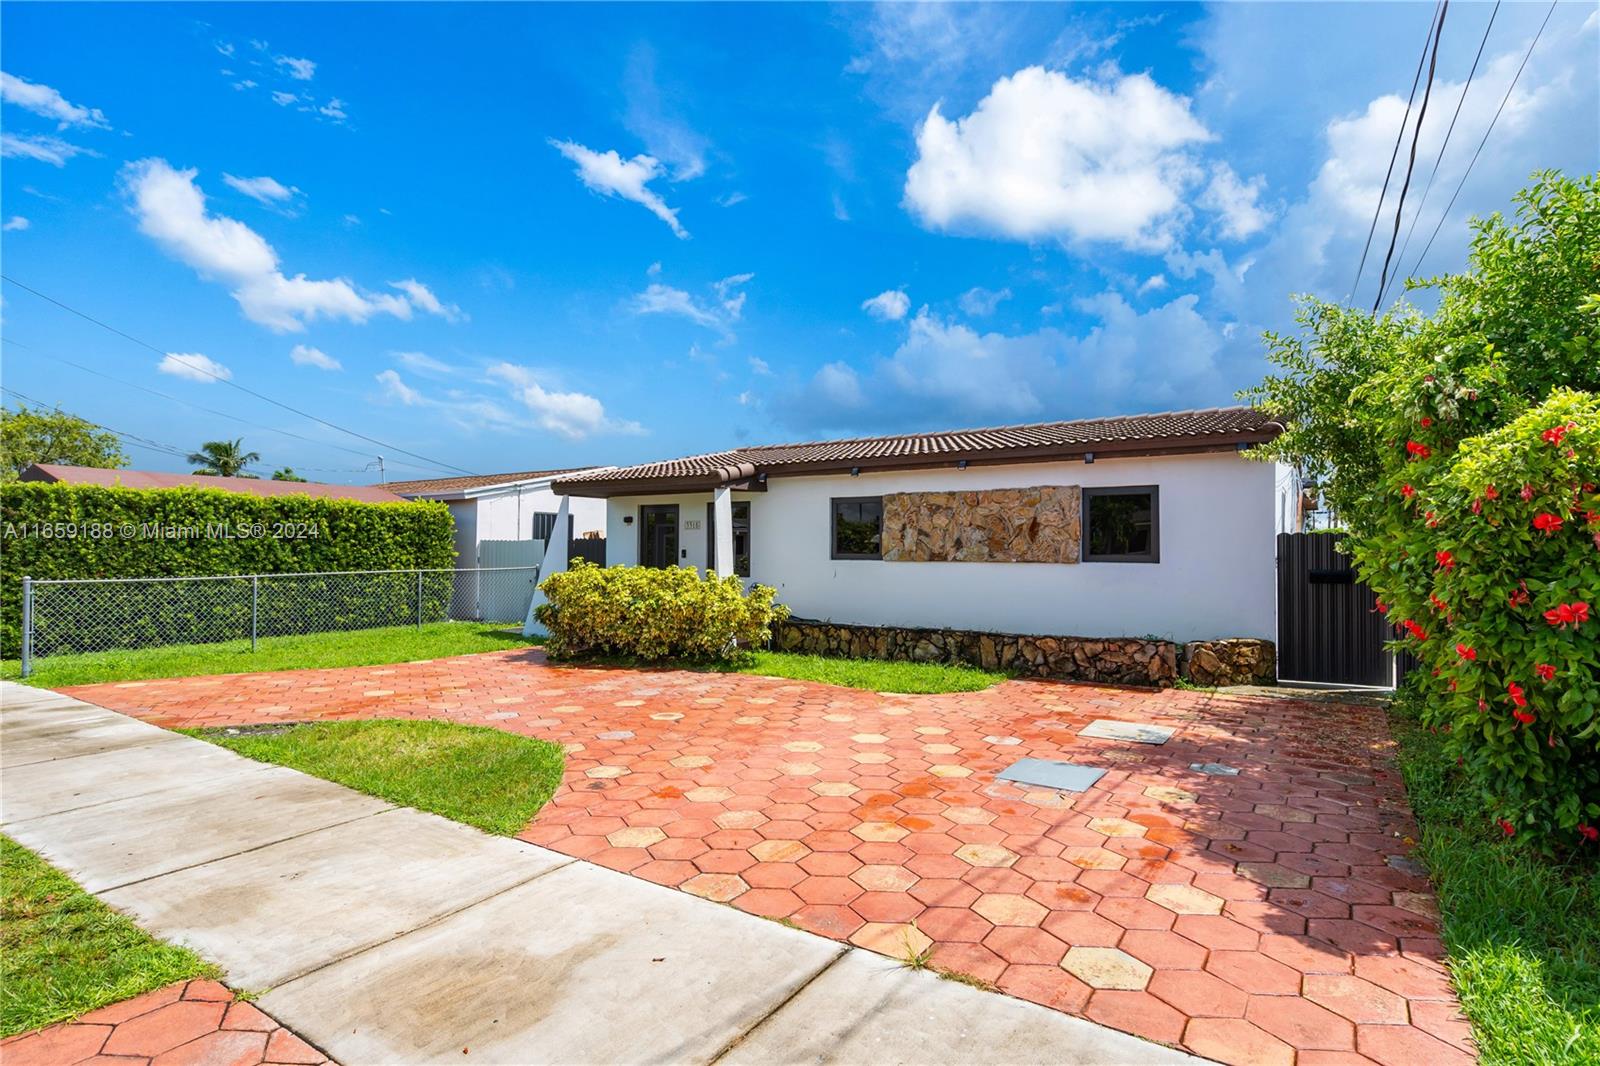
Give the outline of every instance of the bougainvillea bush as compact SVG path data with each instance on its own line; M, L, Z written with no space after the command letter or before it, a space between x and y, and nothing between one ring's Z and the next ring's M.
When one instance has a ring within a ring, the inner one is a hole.
M775 589L757 583L747 590L739 577L702 577L694 567L595 566L576 559L571 569L550 575L538 586L548 599L536 609L536 616L550 635L545 648L553 657L566 658L588 655L618 655L647 660L675 658L702 660L733 658L741 648L764 646L771 638L771 624L788 616L788 608L774 604Z
M1408 302L1381 316L1316 301L1302 301L1301 335L1269 337L1270 357L1284 373L1269 377L1250 397L1282 417L1290 428L1269 451L1316 475L1350 535L1343 542L1395 630L1396 642L1423 664L1411 681L1420 687L1425 723L1447 734L1447 750L1481 788L1486 830L1557 848L1600 844L1600 360L1600 180L1543 174L1519 196L1516 217L1477 221L1468 270L1415 286L1438 294L1437 308L1429 315Z

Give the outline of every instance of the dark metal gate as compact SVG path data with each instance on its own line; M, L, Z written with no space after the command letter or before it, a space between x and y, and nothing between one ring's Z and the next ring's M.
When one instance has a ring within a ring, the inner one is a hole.
M1283 680L1355 685L1390 686L1393 682L1395 664L1383 645L1390 637L1389 627L1376 609L1376 594L1358 580L1348 558L1335 550L1343 535L1331 533L1280 533L1277 537L1278 618L1278 675Z

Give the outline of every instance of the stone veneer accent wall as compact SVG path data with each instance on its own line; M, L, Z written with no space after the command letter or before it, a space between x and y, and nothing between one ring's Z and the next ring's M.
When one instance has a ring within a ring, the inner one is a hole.
M893 561L981 561L1074 564L1079 563L1081 528L1081 491L1079 486L1041 486L969 491L899 493L883 496L882 558Z
M792 618L774 627L773 645L780 650L837 657L930 662L960 662L991 669L1068 680L1169 687L1181 676L1202 685L1269 684L1275 682L1275 649L1271 640L1243 639L1194 642L1184 645L1153 638L1101 638L1038 636L922 628L852 625Z

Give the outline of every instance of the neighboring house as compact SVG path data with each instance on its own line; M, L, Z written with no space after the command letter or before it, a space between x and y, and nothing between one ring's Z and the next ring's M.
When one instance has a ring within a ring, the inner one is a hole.
M260 479L69 466L57 464L32 464L19 474L19 480L141 489L159 489L184 487L220 490L262 496L306 495L319 498L344 499L370 503L399 503L407 501L392 491L376 486L349 486L309 482L295 482Z
M441 478L387 483L387 490L409 499L446 502L454 518L457 567L531 566L541 563L561 502L550 486L554 478L585 473L590 468L580 468ZM584 501L569 508L568 539L592 540L605 537L606 509L600 501ZM596 561L605 562L602 547Z
M1052 636L1159 637L1180 642L1235 637L1276 638L1275 534L1281 523L1282 470L1240 454L1281 430L1261 411L1236 407L1005 427L745 448L647 464L563 474L552 486L575 505L604 499L609 563L710 567L772 585L797 617L835 622Z

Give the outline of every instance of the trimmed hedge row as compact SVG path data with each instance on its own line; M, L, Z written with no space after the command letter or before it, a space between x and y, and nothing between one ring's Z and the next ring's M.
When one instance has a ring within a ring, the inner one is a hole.
M21 578L98 578L443 568L454 566L453 521L445 504L428 502L378 504L302 496L260 497L218 490L189 488L148 490L22 482L0 486L0 653L14 657L20 650ZM149 591L153 586L92 586L80 593L81 608L71 612L70 628L46 635L56 650L162 643L202 621L214 621L204 602L223 598L218 591L200 592L197 585L185 583L193 600L186 606ZM312 628L354 628L414 622L417 608L415 592L397 588L377 596L360 582L326 580L314 597L318 614L340 622ZM448 575L424 589L424 618L440 614L449 601ZM248 636L248 601L232 594L215 607L229 618L241 612ZM280 632L295 628L286 618L272 628ZM241 634L230 632L212 639L230 639Z

